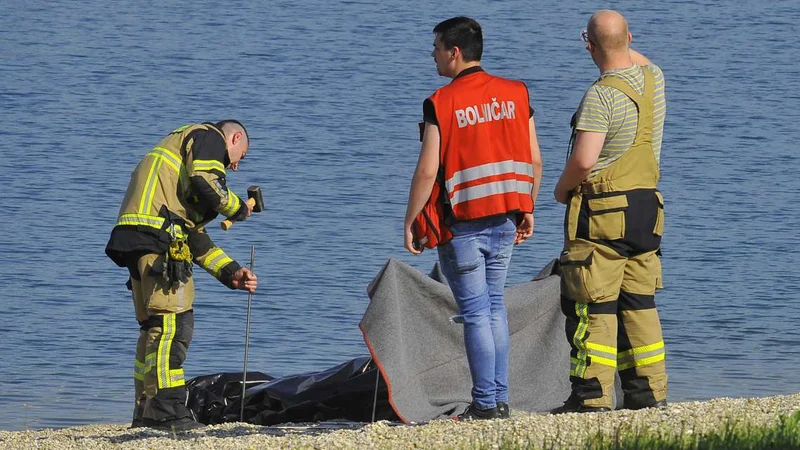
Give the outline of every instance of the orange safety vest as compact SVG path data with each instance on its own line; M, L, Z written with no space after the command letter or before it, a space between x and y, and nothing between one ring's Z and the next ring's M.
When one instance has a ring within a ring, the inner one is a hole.
M446 226L448 215L453 215L450 220L463 221L513 212L529 213L533 211L532 190L534 181L531 155L529 122L530 114L528 92L524 83L493 76L481 71L457 78L434 93L430 98L434 106L441 136L440 153L440 173L428 202L416 219L412 230L418 243L428 248L447 243L452 236ZM446 195L438 194L442 188Z

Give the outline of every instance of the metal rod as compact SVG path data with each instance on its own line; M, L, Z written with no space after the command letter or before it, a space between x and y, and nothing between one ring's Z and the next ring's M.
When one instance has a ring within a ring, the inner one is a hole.
M377 399L378 387L380 379L380 370L377 366L377 363L375 368L377 373L376 376L376 381L374 394L374 398L372 416L372 421L374 424L375 420L377 403Z
M240 422L244 422L244 408L245 402L246 380L249 345L249 338L252 300L252 292L248 292L248 297L245 338L244 359L242 382L241 407L240 412ZM250 266L249 264L250 271L254 271L255 247L251 245Z

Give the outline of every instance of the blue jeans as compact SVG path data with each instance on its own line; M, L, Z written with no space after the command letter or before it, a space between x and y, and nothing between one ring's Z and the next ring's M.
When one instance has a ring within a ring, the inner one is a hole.
M476 220L456 223L451 228L454 236L451 242L438 247L440 265L453 293L464 322L464 341L473 384L472 393L473 402L481 409L492 408L499 402L508 403L508 376L509 336L507 314L503 299L505 281L513 249L516 227L513 216L495 216Z

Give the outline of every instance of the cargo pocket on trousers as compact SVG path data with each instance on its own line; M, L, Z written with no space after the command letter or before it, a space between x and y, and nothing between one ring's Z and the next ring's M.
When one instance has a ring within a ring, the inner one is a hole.
M596 269L593 265L595 246L590 244L575 246L562 252L559 260L560 274L562 281L562 294L574 301L581 303L589 303L601 298L603 293L602 285L599 284L600 280L595 280Z
M653 232L655 235L662 236L664 227L664 202L662 194L658 191L654 191L657 198L658 204L657 216L656 221Z
M617 196L588 199L589 213L589 239L612 240L622 239L625 235L625 212L628 207L627 197L624 195L617 195Z
M193 297L193 283L190 277L189 283L181 283L176 287L171 288L163 273L164 255L159 255L155 258L148 261L144 272L146 276L142 277L142 291L145 296L148 296L145 303L148 311L153 312L172 313L187 309L186 306L186 297ZM147 256L152 258L152 254Z
M655 267L656 276L655 289L664 289L663 282L663 271L660 258L660 251L655 253L650 257L654 258L654 262L653 266Z

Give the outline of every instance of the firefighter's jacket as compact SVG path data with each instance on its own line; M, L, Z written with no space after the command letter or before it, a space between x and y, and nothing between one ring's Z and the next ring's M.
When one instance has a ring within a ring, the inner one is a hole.
M107 255L118 265L126 267L131 259L150 253L164 254L174 239L187 239L194 261L228 287L232 287L232 274L241 267L221 249L216 247L203 227L220 213L231 220L244 220L247 216L247 208L244 202L226 186L226 168L229 163L224 136L212 123L186 125L177 129L160 141L140 162L132 174L117 220L106 249Z

